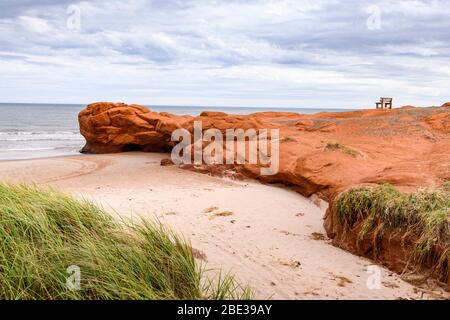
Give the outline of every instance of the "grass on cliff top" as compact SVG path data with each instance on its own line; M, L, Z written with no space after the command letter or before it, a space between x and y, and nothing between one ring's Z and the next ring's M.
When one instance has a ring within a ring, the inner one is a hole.
M380 185L375 187L363 187L349 190L341 194L336 201L334 211L334 221L342 228L344 233L350 229L357 223L362 223L358 238L359 243L367 237L368 233L372 233L375 252L379 249L381 239L386 231L402 234L404 238L414 239L415 243L411 250L411 258L414 263L420 265L424 264L431 265L438 272L448 277L450 261L450 182L446 182L442 187L434 190L425 190L408 194L401 192L389 184Z
M18 186L0 184L0 299L200 299L244 299L251 298L251 292L246 288L242 288L229 275L213 281L205 281L203 276L204 268L198 265L194 257L192 247L178 236L160 224L143 221L138 225L127 222L119 223L101 209L90 202L76 200L55 190L40 190L34 187ZM80 285L78 291L76 270L77 266L80 271Z
M361 156L361 153L358 151L339 142L328 142L325 147L326 150L339 150L345 154L349 155L356 158L356 157Z

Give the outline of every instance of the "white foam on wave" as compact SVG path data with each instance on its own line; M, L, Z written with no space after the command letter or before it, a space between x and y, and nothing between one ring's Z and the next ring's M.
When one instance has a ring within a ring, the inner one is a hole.
M49 132L41 131L43 132L20 131L15 132L0 132L0 141L43 141L47 140L52 141L79 141L83 140L83 136L76 132L61 131L53 132Z
M49 147L51 148L16 148L0 150L1 151L42 151L51 150L55 150L58 148L53 148Z
M59 150L65 150L69 151L78 149L77 147L73 146L67 146L63 147L34 147L14 148L9 148L1 149L0 147L0 152L11 152L30 151L40 151Z

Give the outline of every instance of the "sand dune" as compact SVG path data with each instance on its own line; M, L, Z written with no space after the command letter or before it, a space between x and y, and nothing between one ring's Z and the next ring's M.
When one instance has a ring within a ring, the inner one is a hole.
M442 293L437 291L430 292L402 281L399 276L381 267L381 288L370 290L367 285L370 275L366 270L373 264L368 259L358 257L332 246L326 238L323 224L324 204L318 206L312 201L286 189L249 182L236 182L212 177L172 167L162 167L158 164L165 155L152 153L126 153L110 155L91 155L20 161L0 162L0 181L35 183L41 186L56 186L78 196L90 198L101 204L113 214L136 218L140 216L160 219L189 238L200 259L207 263L208 268L221 268L234 274L243 283L248 284L256 290L257 298L290 299L403 299L438 298Z

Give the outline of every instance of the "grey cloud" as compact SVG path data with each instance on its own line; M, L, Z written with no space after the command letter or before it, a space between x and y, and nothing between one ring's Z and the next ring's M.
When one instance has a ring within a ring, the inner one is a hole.
M405 103L421 94L417 92L421 79L433 82L428 94L422 94L422 100L429 99L430 95L443 99L449 92L447 79L450 75L450 70L440 67L450 56L449 34L450 20L445 1L394 1L390 0L368 1L305 0L199 1L138 0L120 1L30 1L21 0L0 2L0 71L10 76L19 72L13 66L31 65L30 70L46 77L49 82L66 77L82 83L92 82L92 87L101 90L90 70L94 70L101 76L103 72L116 75L126 74L128 81L135 78L140 89L148 80L149 92L160 92L162 96L171 96L170 87L181 101L187 95L216 95L223 87L223 95L229 97L247 97L251 103L271 96L275 100L284 95L289 103L296 104L317 99L320 104L319 95L332 106L332 102L353 92L355 101L363 101L366 95L397 89L405 92L401 98ZM74 32L66 28L66 7L71 4L77 4L81 11L81 30ZM370 5L377 5L381 12L381 30L369 30L365 24L370 15L366 10ZM19 17L39 18L46 28L40 30L26 24ZM179 79L186 79L192 83L187 89L178 83ZM115 82L111 91L122 92ZM46 67L51 65L53 73L47 72ZM133 87L133 83L127 83L123 88ZM123 96L131 95L128 90Z
M63 6L67 6L77 2L73 0L38 0L40 1L32 0L5 0L0 2L0 18L13 18L22 14L30 10L41 10L44 12L48 7L57 6L59 7Z

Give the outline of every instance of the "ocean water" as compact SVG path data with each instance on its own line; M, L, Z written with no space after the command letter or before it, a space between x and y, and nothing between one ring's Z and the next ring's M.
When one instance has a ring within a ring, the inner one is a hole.
M86 141L79 133L78 114L86 105L32 104L16 104L0 103L0 160L9 160L26 159L77 154ZM329 109L263 108L217 107L196 107L174 106L150 106L153 111L163 111L183 115L197 115L203 111L220 111L232 114L248 114L263 111L280 111L304 113L315 113L325 111L347 111L343 109Z

